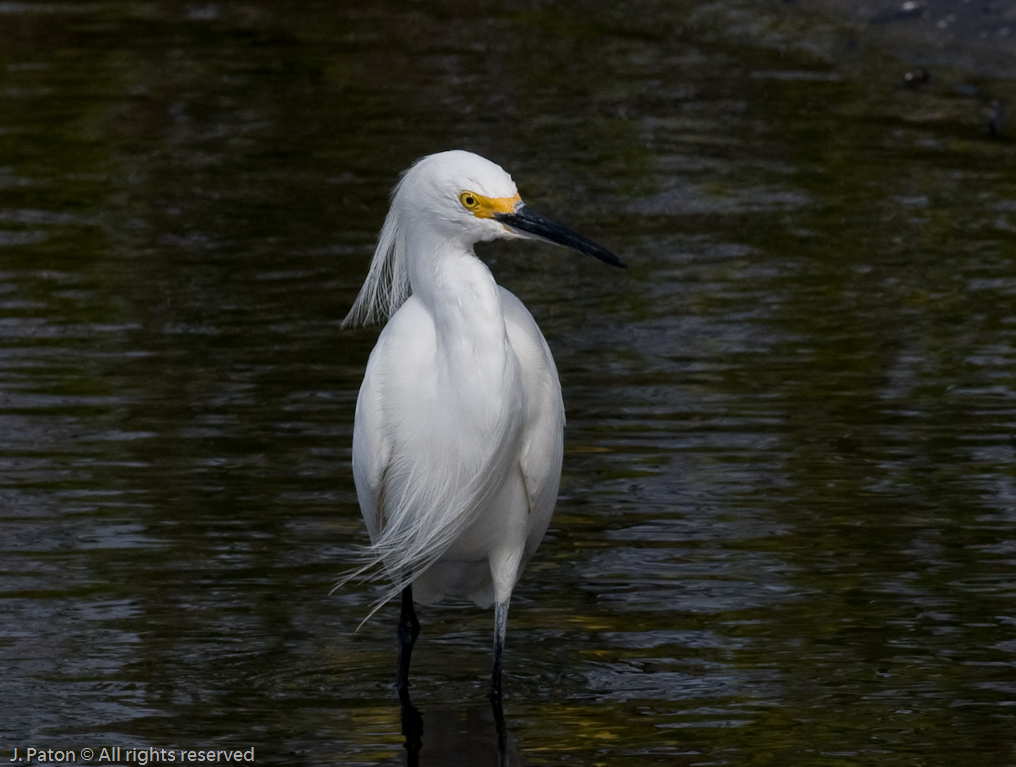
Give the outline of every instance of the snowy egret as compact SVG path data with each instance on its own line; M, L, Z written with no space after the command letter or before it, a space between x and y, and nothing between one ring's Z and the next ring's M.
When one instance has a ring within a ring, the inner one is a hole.
M502 238L531 238L563 245L623 268L622 262L605 248L537 214L523 204L512 178L499 166L473 153L455 150L424 157L406 171L396 187L366 280L343 325L388 319L367 364L356 407L353 441L353 471L359 503L372 543L366 552L369 562L358 573L380 561L393 582L378 606L401 593L398 689L406 694L411 652L419 630L413 599L427 605L446 595L468 597L482 607L496 606L492 695L499 698L509 600L520 573L540 543L552 514L559 486L565 416L556 368L547 344L534 319L518 298L500 286L474 252L474 243Z

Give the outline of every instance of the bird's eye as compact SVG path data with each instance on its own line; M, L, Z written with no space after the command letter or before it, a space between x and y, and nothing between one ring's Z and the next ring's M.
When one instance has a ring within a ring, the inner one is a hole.
M467 209L471 211L476 210L479 206L479 200L476 194L466 191L468 192L463 192L459 195L459 199L462 205Z

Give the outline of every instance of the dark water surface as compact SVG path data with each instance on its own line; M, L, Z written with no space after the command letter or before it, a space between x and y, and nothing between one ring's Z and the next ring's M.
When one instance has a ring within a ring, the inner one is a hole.
M0 760L26 748L255 748L259 764L391 766L406 760L394 681L394 607L355 632L375 593L363 584L328 593L364 536L349 468L353 402L376 331L338 328L364 276L394 179L417 156L452 147L472 148L507 167L530 203L610 246L631 265L626 274L540 244L505 244L482 251L497 277L531 307L557 356L569 415L562 497L545 543L514 594L506 659L507 763L535 765L1016 765L1016 141L1005 108L1016 109L1016 19L1007 3L813 4L734 2L553 3L0 2ZM424 610L412 694L425 722L421 765L495 765L497 738L486 695L493 613L452 603Z

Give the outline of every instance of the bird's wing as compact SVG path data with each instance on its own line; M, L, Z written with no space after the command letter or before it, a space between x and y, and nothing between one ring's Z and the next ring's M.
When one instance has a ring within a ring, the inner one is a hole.
M392 499L385 496L391 485L390 471L399 451L395 439L407 408L412 409L414 404L411 394L420 388L412 372L426 367L433 354L433 332L431 320L419 301L411 297L389 321L381 333L368 361L357 401L353 437L353 474L362 514L372 541L376 543L386 523L385 515L392 512Z
M549 348L533 317L520 300L507 290L501 288L501 300L510 341L520 364L524 394L525 420L520 463L529 503L530 515L527 528L526 559L534 552L542 539L554 510L560 482L563 452L564 407L556 367Z
M370 356L357 400L354 423L352 464L354 480L361 512L371 539L375 540L383 525L383 500L385 475L391 462L392 446L384 425L383 390L375 384L385 364L384 359L387 355L383 343L384 333Z

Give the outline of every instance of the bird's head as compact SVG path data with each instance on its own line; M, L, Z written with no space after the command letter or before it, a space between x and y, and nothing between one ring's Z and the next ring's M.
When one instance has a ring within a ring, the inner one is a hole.
M524 204L510 175L496 164L476 154L461 150L452 150L424 157L407 171L395 191L393 203L407 219L415 218L437 227L446 238L459 240L470 246L476 242L513 237L542 240L573 249L619 267L625 266L613 253L579 234L540 215Z

